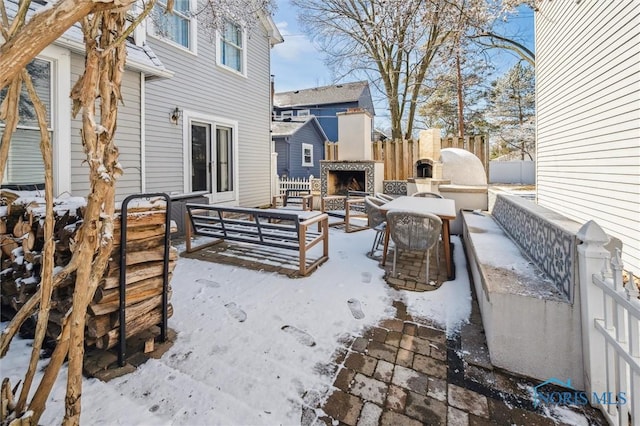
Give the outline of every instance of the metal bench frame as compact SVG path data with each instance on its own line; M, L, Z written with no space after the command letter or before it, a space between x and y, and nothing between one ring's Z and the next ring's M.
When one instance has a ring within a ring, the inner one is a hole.
M242 242L297 251L299 252L299 271L302 276L307 275L321 264L328 260L328 215L320 213L310 218L302 220L295 212L282 212L270 210L209 205L187 203L186 208L186 251L190 253L219 243L226 240ZM322 242L323 244L323 255L307 266L306 262L307 250ZM192 237L197 235L215 238L217 240L196 246L192 246ZM317 231L310 230L313 226L317 227Z

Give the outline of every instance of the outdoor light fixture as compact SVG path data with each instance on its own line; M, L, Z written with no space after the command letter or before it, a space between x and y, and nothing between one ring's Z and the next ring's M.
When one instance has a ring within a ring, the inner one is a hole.
M177 107L175 109L170 112L170 119L172 123L177 124L179 120L182 115L182 111Z

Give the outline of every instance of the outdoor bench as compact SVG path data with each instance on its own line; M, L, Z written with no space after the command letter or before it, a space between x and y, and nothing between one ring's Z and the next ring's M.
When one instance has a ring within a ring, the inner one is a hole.
M305 211L309 211L313 210L313 196L310 190L294 189L286 189L285 193L273 196L272 203L272 208L278 208L280 205L285 208L289 207L298 207Z
M577 386L581 386L582 370L581 329L579 304L574 306L576 262L575 252L576 240L575 235L580 225L558 214L519 197L499 194L491 213L476 211L462 211L464 245L470 272L477 296L492 364L505 369L542 380L552 377L571 377Z
M188 223L186 235L186 249L188 253L225 241L234 241L254 244L295 251L299 252L299 273L304 276L308 274L328 259L328 215L317 212L296 212L271 209L243 208L200 204L186 204ZM323 244L323 255L307 266L307 254L310 249L319 243ZM196 247L192 247L192 236L202 236L215 238L215 241L203 244Z

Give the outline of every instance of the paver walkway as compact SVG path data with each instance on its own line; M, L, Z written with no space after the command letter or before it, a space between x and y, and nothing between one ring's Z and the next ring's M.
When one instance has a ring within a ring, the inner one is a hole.
M590 407L565 407L555 410L534 409L531 391L537 383L494 368L490 364L478 311L474 310L472 321L456 338L447 340L444 332L432 326L417 322L407 314L403 304L396 302L397 318L386 320L345 344L334 361L337 371L334 388L324 403L304 408L300 424L409 426L426 425L607 425L600 412Z

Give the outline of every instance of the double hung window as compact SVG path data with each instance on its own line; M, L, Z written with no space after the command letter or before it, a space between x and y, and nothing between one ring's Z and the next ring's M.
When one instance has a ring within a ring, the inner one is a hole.
M40 148L40 131L34 106L24 86L18 104L20 119L9 146L9 154L3 184L27 188L41 187L44 183L44 165ZM52 94L52 64L49 60L35 59L26 66L31 77L38 96L46 108L47 127L51 137L53 133L51 114ZM0 104L7 92L6 88L0 92ZM4 131L4 124L0 122L0 137Z
M227 21L219 32L218 43L218 64L241 74L245 75L246 48L245 43L245 31L238 25Z
M302 166L305 167L313 167L313 145L304 143L302 145Z
M175 0L172 13L166 13L166 1L159 0L154 7L152 13L149 27L152 34L177 44L187 49L193 49L193 43L191 39L192 27L192 19L190 11L190 0Z

